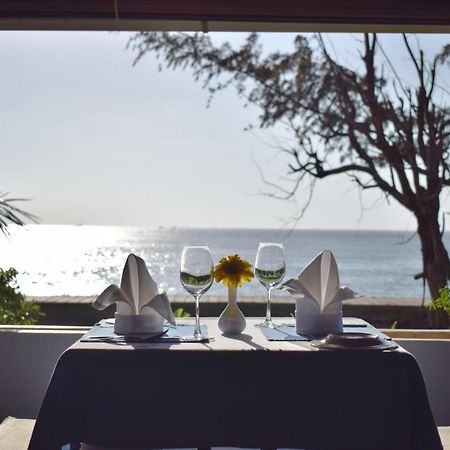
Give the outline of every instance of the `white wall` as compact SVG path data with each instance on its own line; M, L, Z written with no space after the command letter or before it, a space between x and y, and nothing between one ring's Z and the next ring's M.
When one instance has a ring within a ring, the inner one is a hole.
M40 330L7 330L0 328L0 422L7 416L12 416L20 418L35 418L38 412L55 365L60 355L82 335L84 331Z
M443 340L402 339L396 339L399 344L415 356L421 368L425 381L430 403L438 426L450 426L450 340Z
M9 415L21 418L32 418L36 417L48 383L57 360L63 351L83 335L85 331L81 328L77 330L60 329L12 329L12 327L0 327L0 422ZM400 345L412 353L418 361L423 373L435 419L439 426L450 426L450 340L397 339Z

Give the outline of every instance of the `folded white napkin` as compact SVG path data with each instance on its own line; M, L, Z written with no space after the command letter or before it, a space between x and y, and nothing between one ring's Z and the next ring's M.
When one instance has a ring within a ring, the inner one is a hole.
M115 331L120 334L155 332L162 331L164 319L175 326L175 319L167 295L164 291L159 292L157 285L150 275L143 259L131 253L128 257L122 273L121 286L113 284L104 290L93 303L93 307L102 311L113 303L117 304Z
M297 300L296 312L297 332L316 335L338 332L342 332L342 300L357 297L357 293L345 286L340 286L337 263L331 251L325 250L310 262L296 278L292 278L283 283L279 288L288 290Z

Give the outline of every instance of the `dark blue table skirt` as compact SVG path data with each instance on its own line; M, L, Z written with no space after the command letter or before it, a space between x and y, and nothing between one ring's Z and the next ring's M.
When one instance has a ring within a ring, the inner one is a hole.
M214 349L205 350L162 348L117 348L107 344L76 344L62 355L55 370L38 417L29 450L59 450L62 444L81 441L104 446L163 448L219 446L304 448L319 448L323 450L437 450L442 449L430 409L421 372L414 358L405 351L370 352L360 351L308 351L305 346L296 351L293 343L280 343L280 348L294 348L288 351L265 350L252 330L247 336L255 348L245 351L227 349L226 338L218 336Z

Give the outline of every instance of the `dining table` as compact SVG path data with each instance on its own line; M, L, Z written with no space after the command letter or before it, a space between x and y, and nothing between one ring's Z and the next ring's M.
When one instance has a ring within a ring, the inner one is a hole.
M192 330L193 319L178 319L177 325L165 336L147 340L115 338L107 339L114 333L110 320L97 324L84 339L79 340L62 354L56 365L40 410L28 450L59 450L66 444L84 443L114 448L199 448L217 446L260 448L284 448L330 450L438 450L442 447L430 407L421 371L414 357L400 346L388 350L346 349L329 350L315 347L310 336L298 336L295 331L295 320L291 318L275 318L280 328L268 329L258 326L261 318L248 318L243 334L224 336L217 327L217 318L201 318L203 331L210 338L197 343L185 338ZM344 318L344 332L380 332L362 319Z

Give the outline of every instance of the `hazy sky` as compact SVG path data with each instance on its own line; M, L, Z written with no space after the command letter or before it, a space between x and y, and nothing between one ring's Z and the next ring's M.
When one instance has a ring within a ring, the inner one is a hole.
M278 227L302 205L307 195L306 190L299 190L296 203L287 203L256 194L264 188L255 160L269 179L276 180L285 173L286 160L263 141L271 140L271 130L255 135L242 130L250 122L257 123L257 111L245 107L232 90L221 93L214 99L210 108L206 108L207 93L193 80L189 71L158 71L155 56L149 55L133 68L133 52L125 48L131 34L95 32L0 32L1 73L0 78L1 100L0 105L1 140L0 191L9 191L15 196L33 198L26 208L41 217L43 223L224 227ZM366 210L361 217L359 193L345 176L318 183L312 204L297 227L331 229L414 229L414 219L392 202L391 206L379 201L380 195L376 192L363 193L362 200ZM334 46L345 54L353 51L354 37L336 34L332 39ZM265 35L266 44L274 48L285 45L292 40L292 35ZM445 39L441 36L426 36L423 41L426 48L437 48ZM393 38L388 47L395 49L398 41ZM227 35L234 40L242 39L242 35ZM380 203L371 210L372 203Z

